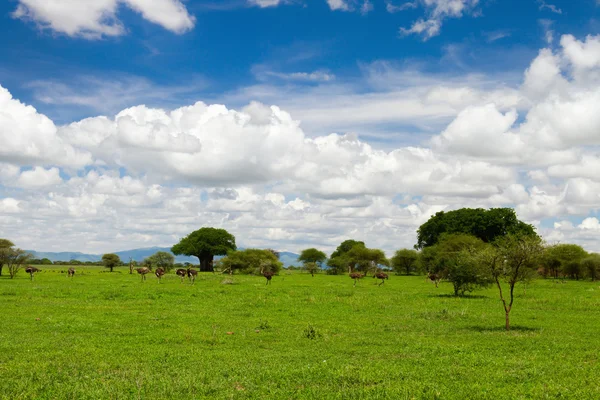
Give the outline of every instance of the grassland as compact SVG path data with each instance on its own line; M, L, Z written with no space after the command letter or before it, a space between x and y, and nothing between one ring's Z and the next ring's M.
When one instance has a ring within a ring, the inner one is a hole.
M65 275L66 267L48 266L31 282L23 271L16 279L0 278L0 399L267 399L498 399L543 398L600 399L600 283L570 281L564 284L541 280L519 289L512 317L514 331L503 332L504 316L495 290L484 290L469 298L453 298L448 284L437 289L422 278L393 276L384 286L376 287L374 279L366 278L354 288L349 277L282 273L267 287L262 277L234 276L234 284L223 284L224 275L201 274L195 285L181 284L175 275L167 276L160 285L152 275L145 284L122 268L116 273L103 272L101 268L78 268L79 275L70 281Z

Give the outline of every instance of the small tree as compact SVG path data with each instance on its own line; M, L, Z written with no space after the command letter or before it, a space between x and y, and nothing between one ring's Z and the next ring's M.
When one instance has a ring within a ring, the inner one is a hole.
M118 255L110 253L108 254L104 254L102 257L102 263L105 267L110 269L110 272L113 272L113 268L121 264L121 261Z
M391 265L394 270L397 274L405 273L406 275L410 275L414 271L416 271L419 255L416 250L406 249L402 249L397 251L391 259Z
M143 261L145 261L149 264L154 268L161 268L167 272L171 271L173 269L175 258L171 253L160 251L147 258Z
M583 268L585 271L587 276L593 281L595 281L600 273L600 254L593 253L583 260L582 263Z
M499 295L503 305L505 313L505 327L508 332L510 329L510 315L514 302L514 289L517 283L528 281L533 276L533 272L542 257L544 250L541 238L537 236L508 235L495 241L494 245L487 246L474 255L475 261L484 267L490 275L495 283L499 291ZM508 285L509 291L507 295L503 290L503 282Z
M3 249L5 260L9 273L11 279L15 279L14 278L19 270L32 259L31 255L23 250L18 248Z
M469 256L484 246L483 241L473 236L464 234L444 234L436 246L436 257L434 261L434 272L441 274L442 278L452 283L455 296L463 295L467 292L471 292L477 288L485 286L489 284L489 280L488 276L480 267L478 263L472 261Z
M268 272L278 273L281 269L283 265L271 251L259 249L247 249L239 251L232 251L225 257L219 261L219 265L223 272L228 272L232 275L234 271L240 271L243 273L248 273L259 274L261 270Z
M0 277L2 274L3 266L7 264L8 250L12 248L15 245L9 240L0 238Z
M297 260L304 264L304 268L311 273L312 277L322 267L322 263L328 258L325 253L315 248L310 248L302 251Z
M205 227L191 233L171 248L172 254L179 255L194 256L198 258L200 262L200 271L214 272L213 264L214 256L219 255L225 255L229 252L236 249L235 237L225 230L209 227Z

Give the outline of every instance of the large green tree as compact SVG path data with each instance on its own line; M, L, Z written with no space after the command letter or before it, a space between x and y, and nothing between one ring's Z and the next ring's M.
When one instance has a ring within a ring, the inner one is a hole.
M419 254L416 250L408 249L402 249L397 251L390 261L392 267L397 274L403 274L409 275L417 269Z
M105 267L110 269L110 272L113 272L114 267L115 267L121 264L121 261L118 255L111 253L107 253L109 254L104 254L102 257L102 263Z
M416 247L420 249L437 244L442 234L449 234L456 233L472 235L487 243L493 242L497 238L510 234L529 235L535 235L534 227L519 220L516 215L515 211L511 208L476 209L462 208L462 209L446 212L442 211L437 213L426 222L420 226L417 232L417 242Z
M7 263L8 254L9 254L8 250L10 249L15 245L9 240L0 238L0 275L1 277L3 268Z
M152 268L161 268L167 272L174 268L175 257L171 253L160 251L148 257L144 260L145 264Z
M298 258L298 261L302 262L304 269L306 269L314 278L314 274L318 272L322 268L323 262L327 260L327 257L325 253L315 248L309 248L303 250Z
M583 259L581 263L587 276L593 281L596 281L600 272L600 254L592 253L587 258Z
M272 251L260 249L246 249L238 251L230 251L227 256L218 261L223 272L228 272L232 275L234 271L239 271L243 273L248 273L259 274L261 271L268 272L278 273L281 269L283 265Z
M327 272L330 274L342 274L348 271L349 267L349 261L347 258L347 253L354 247L365 247L364 242L350 239L341 243L331 255L327 262L329 268Z
M548 269L555 279L560 273L563 277L567 276L572 278L579 279L583 271L583 267L581 263L589 254L580 246L575 244L556 244L545 249L542 259L542 263L546 269Z
M214 256L219 255L225 255L229 252L237 249L234 236L225 230L209 227L205 227L191 233L170 249L176 255L196 256L200 262L200 270L214 272L213 264Z

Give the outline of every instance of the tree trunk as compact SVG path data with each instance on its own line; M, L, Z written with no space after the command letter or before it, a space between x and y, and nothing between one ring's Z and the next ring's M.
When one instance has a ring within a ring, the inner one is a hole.
M2 276L3 265L0 264L0 276Z
M510 326L509 315L510 311L506 311L505 318L505 325L506 331L510 331Z
M198 257L200 262L200 271L203 272L214 272L213 263L214 256L213 255L209 255L209 256Z
M109 266L110 269L111 274L113 272L113 268L115 267L112 266L110 268Z

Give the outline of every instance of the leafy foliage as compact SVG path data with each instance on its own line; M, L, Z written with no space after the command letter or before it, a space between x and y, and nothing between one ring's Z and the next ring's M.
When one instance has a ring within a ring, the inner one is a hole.
M417 243L416 247L420 249L437 244L443 234L461 233L471 235L476 237L487 243L493 242L496 238L511 234L528 235L526 236L535 235L535 231L533 226L518 220L514 210L510 208L478 209L463 208L458 210L447 212L438 212L425 223L421 225L417 231Z
M581 263L584 270L589 278L593 281L597 280L600 273L600 254L592 253L587 258L583 259Z
M149 266L149 268L161 268L167 272L171 271L174 266L175 258L172 254L167 252L159 251L144 260L145 264Z
M113 272L113 268L121 264L121 261L118 255L111 253L107 253L109 254L104 254L102 257L102 262L105 267L110 269L110 272Z
M13 279L21 268L31 260L32 256L24 250L17 248L10 247L1 249L2 257L8 269L10 278Z
M304 263L316 263L320 265L328 258L325 253L315 248L309 248L302 251L298 258L298 261Z
M269 272L278 273L281 269L283 265L270 250L254 249L246 249L239 251L232 251L225 257L219 260L219 267L225 272L227 271L231 273L238 271L249 274L251 273L258 274L262 271Z
M237 249L235 241L235 237L225 230L211 227L205 227L191 233L170 249L176 255L182 255L199 257L201 271L213 271L213 261L215 255L225 255L229 252Z
M406 249L402 249L397 251L390 261L392 267L397 274L403 273L409 275L417 269L419 254L416 250Z
M580 263L589 255L581 246L573 244L557 244L546 248L542 258L542 264L548 269L552 276L556 278L560 275L564 276L568 276L572 278L579 279L583 271L583 267Z
M4 239L0 238L0 276L2 275L2 271L3 267L7 264L7 258L8 254L7 251L15 245L8 239Z

